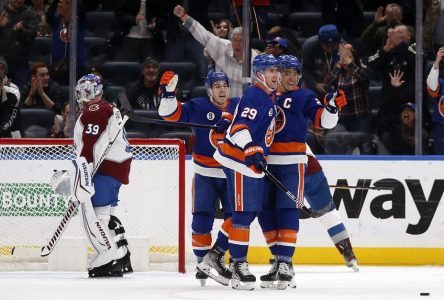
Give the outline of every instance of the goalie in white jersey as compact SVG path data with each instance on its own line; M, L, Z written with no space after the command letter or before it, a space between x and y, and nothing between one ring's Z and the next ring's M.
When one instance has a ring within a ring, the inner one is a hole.
M88 238L95 251L95 255L89 264L88 271L90 277L120 277L123 273L132 272L129 256L130 255L124 229L120 221L114 214L114 209L117 205L119 190L122 184L128 184L129 173L132 156L124 129L120 125L122 118L118 109L107 102L102 100L103 86L99 77L90 73L82 77L78 82L76 88L77 102L83 106L81 114L77 120L74 130L74 142L77 156L76 163L76 176L71 181L72 194L81 204L81 208L85 230Z

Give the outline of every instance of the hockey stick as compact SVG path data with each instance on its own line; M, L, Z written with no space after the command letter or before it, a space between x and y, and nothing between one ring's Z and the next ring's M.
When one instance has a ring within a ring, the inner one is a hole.
M370 187L362 186L355 186L337 185L329 185L330 188L343 189L359 189L376 190L394 190L394 188L392 187L376 187L368 186Z
M264 173L268 178L273 183L283 191L289 198L295 202L297 202L297 197L286 187L268 170L266 169L265 165L261 162L260 161L260 166L261 166ZM302 204L302 205L301 209L312 218L314 215L312 211L307 207Z
M121 92L118 95L118 99L121 105L124 109L126 113L132 121L140 123L163 125L180 127L203 128L214 129L217 128L213 125L199 124L195 123L181 122L180 121L176 122L172 122L163 120L148 118L137 115L131 106L129 102L125 93Z
M178 122L172 122L163 120L155 119L148 118L137 115L133 110L130 110L126 113L128 113L130 119L135 122L142 123L153 124L162 125L173 126L182 127L201 128L214 129L217 127L213 125L200 124L196 123L191 123L176 121Z
M44 257L48 255L52 252L64 231L74 215L77 209L80 204L81 203L77 201L71 202L61 220L55 231L49 240L46 246L43 246L41 250L40 256ZM92 178L103 161L108 153L110 149L119 135L128 119L129 119L126 114L119 125L119 129L116 135L112 141L110 141L104 152L99 159L97 163L92 171L91 178Z

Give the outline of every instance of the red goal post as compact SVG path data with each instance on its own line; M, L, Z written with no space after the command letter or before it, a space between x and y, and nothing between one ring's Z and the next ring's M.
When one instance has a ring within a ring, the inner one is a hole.
M185 142L178 139L129 139L133 155L129 184L121 187L120 198L117 214L126 228L128 236L133 235L147 237L150 242L150 261L156 263L170 262L177 263L178 272L185 272ZM0 259L14 256L13 247L41 247L52 234L71 200L54 194L49 184L50 177L54 169L64 169L75 156L72 139L0 139L0 212L0 226L5 234L0 234ZM84 236L83 229L79 219L75 216L63 235L70 236Z

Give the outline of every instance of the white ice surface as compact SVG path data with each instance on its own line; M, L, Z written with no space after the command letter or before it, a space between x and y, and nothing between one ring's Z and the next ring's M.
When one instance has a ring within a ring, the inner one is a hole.
M379 267L361 266L359 272L354 272L344 266L295 266L297 288L282 291L267 289L261 289L258 281L254 291L241 291L220 285L208 279L206 287L201 287L194 277L194 271L183 274L171 272L159 272L135 273L123 278L97 279L88 279L86 273L22 272L0 272L0 299L5 300L19 299L24 300L97 300L101 299L112 300L140 300L162 299L199 300L218 300L222 299L233 300L239 299L270 300L282 300L286 299L299 300L309 299L316 300L320 299L331 300L337 299L368 300L375 300L444 299L444 267ZM260 265L249 268L258 277L268 271L268 266ZM420 293L429 293L429 296L421 296Z

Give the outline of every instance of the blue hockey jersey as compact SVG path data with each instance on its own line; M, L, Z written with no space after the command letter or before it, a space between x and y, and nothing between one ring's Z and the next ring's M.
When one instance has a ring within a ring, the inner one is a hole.
M270 150L267 163L272 164L284 164L307 163L306 148L306 141L308 126L308 120L310 119L316 128L321 128L321 116L324 111L324 107L311 90L299 88L300 89L282 94L277 97L278 112L276 120L276 134Z
M273 142L275 130L275 119L277 112L273 94L269 95L260 85L254 85L247 88L236 109L233 121L226 133L224 140L220 142L217 150L214 155L215 159L224 166L250 177L261 178L265 175L262 172L258 174L245 165L245 156L243 150L246 144L251 142L255 145L262 147L264 151L264 157L268 155L269 149Z
M212 104L208 98L200 97L191 100L185 103L181 103L176 100L176 105L171 108L172 112L167 115L162 115L165 120L176 122L177 121L200 124L213 125L221 118L222 114L234 114L235 109L239 101L239 98L234 98L228 99L226 107L222 110ZM216 133L213 129L199 128L193 128L193 132L195 136L195 142L193 148L193 157L195 172L204 176L226 178L219 163L212 157L217 147L217 141L223 139L223 134ZM166 98L161 101L168 101Z

